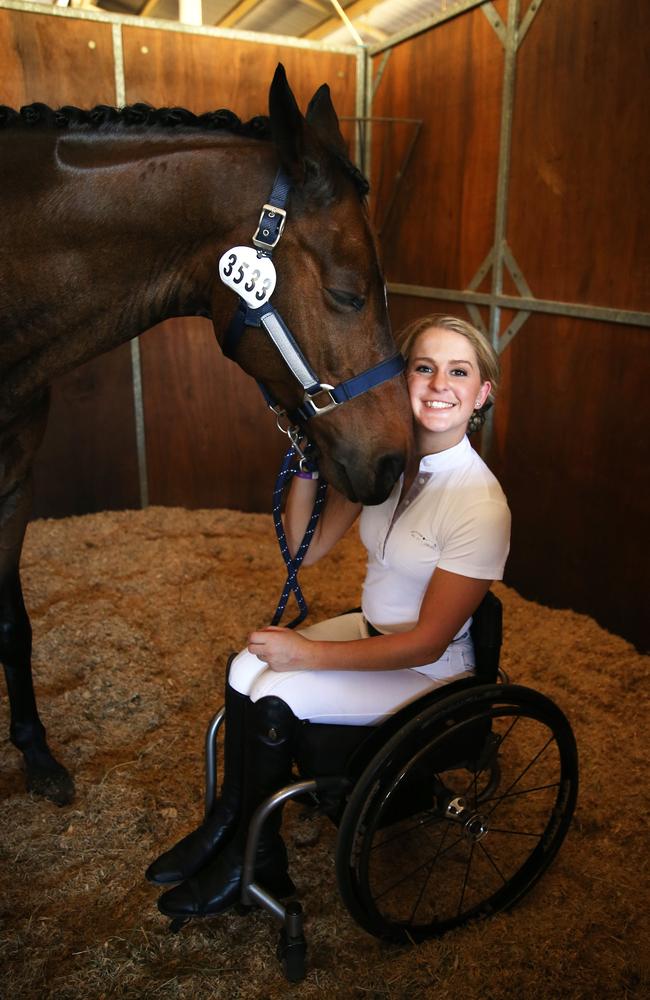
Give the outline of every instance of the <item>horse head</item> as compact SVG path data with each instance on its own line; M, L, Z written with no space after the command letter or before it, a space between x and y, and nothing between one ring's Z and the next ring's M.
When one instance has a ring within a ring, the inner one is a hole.
M349 161L327 85L320 86L303 117L288 84L283 67L277 67L269 95L271 133L275 155L271 170L281 167L290 184L285 228L272 257L278 278L272 302L320 383L334 388L396 354L387 311L385 286L364 199L365 181ZM350 499L370 504L383 502L403 470L412 446L412 416L403 375L396 375L341 404L298 423L316 448L323 476ZM300 412L304 391L263 328L249 327L233 355L244 370L264 384L271 397L288 413ZM258 211L269 198L270 189L257 191Z

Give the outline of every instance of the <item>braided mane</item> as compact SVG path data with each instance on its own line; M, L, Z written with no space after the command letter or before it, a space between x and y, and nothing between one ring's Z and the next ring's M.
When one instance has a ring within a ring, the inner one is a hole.
M144 103L138 103L120 108L102 105L86 110L71 106L65 106L55 110L44 104L36 102L22 107L18 111L0 104L0 129L23 129L46 128L79 130L96 129L109 134L116 133L125 128L136 126L152 129L196 129L205 131L224 130L243 137L269 141L271 137L270 119L266 116L255 116L245 123L231 110L221 109L197 115L186 109L179 107L154 108ZM354 183L361 197L365 196L369 189L368 181L358 168L346 157L335 150L329 150Z

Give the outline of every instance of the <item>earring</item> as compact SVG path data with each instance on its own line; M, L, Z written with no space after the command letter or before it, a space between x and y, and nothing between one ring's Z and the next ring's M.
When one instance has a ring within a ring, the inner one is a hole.
M476 403L475 401L474 408L476 409L480 409L482 404L481 403L480 398L477 398Z

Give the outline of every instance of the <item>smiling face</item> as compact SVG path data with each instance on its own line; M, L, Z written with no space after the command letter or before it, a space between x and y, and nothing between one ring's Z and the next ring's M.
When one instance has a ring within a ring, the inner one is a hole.
M470 341L460 333L437 327L430 327L417 336L410 351L407 368L407 383L416 426L416 441L420 455L435 453L452 447L461 441L466 432L469 419L474 409L483 406L490 392L491 382L482 380L476 353Z

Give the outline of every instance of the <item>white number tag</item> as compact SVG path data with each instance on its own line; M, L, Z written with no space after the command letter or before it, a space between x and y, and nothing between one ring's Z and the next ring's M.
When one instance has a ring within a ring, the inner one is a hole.
M272 260L265 256L260 257L254 248L246 246L235 246L223 254L219 262L219 273L222 281L231 288L252 308L259 308L269 300L274 290L276 282L276 272Z

